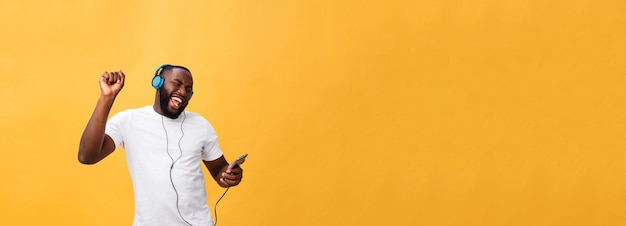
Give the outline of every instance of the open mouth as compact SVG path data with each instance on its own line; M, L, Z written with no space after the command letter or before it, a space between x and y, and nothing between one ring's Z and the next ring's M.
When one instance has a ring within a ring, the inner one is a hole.
M178 109L183 105L183 103L184 99L180 97L176 96L172 96L170 99L170 104L173 108Z

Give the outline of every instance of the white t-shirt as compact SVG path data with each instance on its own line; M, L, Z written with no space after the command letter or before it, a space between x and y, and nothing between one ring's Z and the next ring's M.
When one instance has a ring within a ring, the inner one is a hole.
M195 226L204 225L213 225L210 209L207 203L207 198L204 175L202 171L202 160L210 161L218 158L223 155L219 145L215 131L209 122L198 114L186 111L176 119L170 119L159 114L150 106L127 110L117 113L107 122L105 133L111 137L115 143L117 149L121 144L125 150L129 169L133 184L135 200L135 207L134 226L155 225L171 226L178 225L188 225L185 221Z

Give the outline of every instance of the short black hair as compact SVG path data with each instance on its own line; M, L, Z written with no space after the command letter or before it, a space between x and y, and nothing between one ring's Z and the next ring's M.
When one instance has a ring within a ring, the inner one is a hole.
M170 71L174 69L175 68L179 68L185 70L191 74L191 71L187 68L183 66L175 65L168 65L164 67L163 67L159 74L159 75L163 75L166 71Z

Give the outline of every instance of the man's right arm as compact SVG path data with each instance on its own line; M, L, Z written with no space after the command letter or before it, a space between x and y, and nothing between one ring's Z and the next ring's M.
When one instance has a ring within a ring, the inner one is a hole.
M117 95L121 90L124 84L125 74L120 70L116 72L104 72L100 79L100 84L101 94L94 111L82 135L79 146L78 157L79 162L86 164L93 164L98 162L103 159L115 150L115 145L113 141L109 136L105 134L105 129L106 123L109 113Z

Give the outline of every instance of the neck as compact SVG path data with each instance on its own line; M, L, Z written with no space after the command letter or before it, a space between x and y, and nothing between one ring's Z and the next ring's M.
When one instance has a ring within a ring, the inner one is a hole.
M164 114L161 109L160 101L159 96L159 91L157 90L155 97L154 103L153 104L153 108L155 111L156 112L161 115L165 115Z

